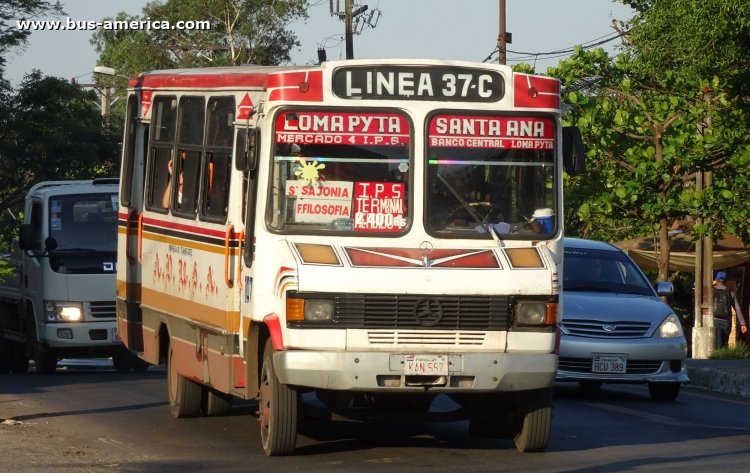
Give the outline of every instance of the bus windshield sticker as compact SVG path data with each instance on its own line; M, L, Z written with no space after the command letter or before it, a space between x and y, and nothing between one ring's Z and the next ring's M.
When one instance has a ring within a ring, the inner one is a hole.
M355 206L354 231L389 232L399 232L406 225L405 212L405 188L403 182L356 182L354 200Z
M399 114L374 112L366 113L331 112L306 112L281 113L277 118L275 139L277 143L374 145L383 146L400 146L409 144L409 127L406 118Z
M429 128L429 146L434 147L524 149L537 150L554 150L555 127L553 119L533 117L504 117L449 115L439 115L432 118Z

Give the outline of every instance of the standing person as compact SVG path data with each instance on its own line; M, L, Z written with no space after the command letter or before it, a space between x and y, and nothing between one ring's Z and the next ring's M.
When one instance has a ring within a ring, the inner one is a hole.
M729 335L731 331L732 317L732 307L736 314L740 331L743 335L747 333L748 327L740 306L733 292L725 286L726 278L726 273L720 270L715 277L715 283L713 289L713 311L714 323L720 337L720 348L728 345Z

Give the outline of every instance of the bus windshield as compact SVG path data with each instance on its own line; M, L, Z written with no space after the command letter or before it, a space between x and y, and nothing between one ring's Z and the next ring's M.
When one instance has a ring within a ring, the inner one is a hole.
M342 232L397 235L404 233L409 215L410 127L408 119L402 114L390 112L341 112L296 110L281 113L276 117L270 206L267 218L270 228L277 231L297 233Z
M426 178L427 197L426 206L427 214L426 225L428 232L436 236L452 238L489 238L492 232L503 238L539 238L539 234L552 235L557 227L553 210L555 206L554 149L555 128L553 119L511 116L441 115L431 117L428 127Z

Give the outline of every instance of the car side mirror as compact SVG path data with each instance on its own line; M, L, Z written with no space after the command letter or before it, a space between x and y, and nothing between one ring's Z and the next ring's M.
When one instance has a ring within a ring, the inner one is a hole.
M661 297L671 296L674 292L674 286L672 282L662 281L658 281L655 285L656 293Z

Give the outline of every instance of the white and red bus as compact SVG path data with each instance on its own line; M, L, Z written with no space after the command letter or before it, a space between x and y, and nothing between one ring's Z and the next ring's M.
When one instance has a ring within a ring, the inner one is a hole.
M351 60L296 67L242 67L155 71L130 79L121 176L117 295L119 329L126 345L149 363L167 362L170 409L175 417L226 415L234 398L258 399L262 446L268 455L285 455L295 448L300 406L310 399L343 416L387 415L390 408L430 415L434 399L452 399L468 417L471 433L512 436L519 451L543 451L550 437L551 387L557 364L557 319L562 257L562 174L583 167L579 132L561 127L560 84L553 78L515 73L507 66L456 61L406 60Z

